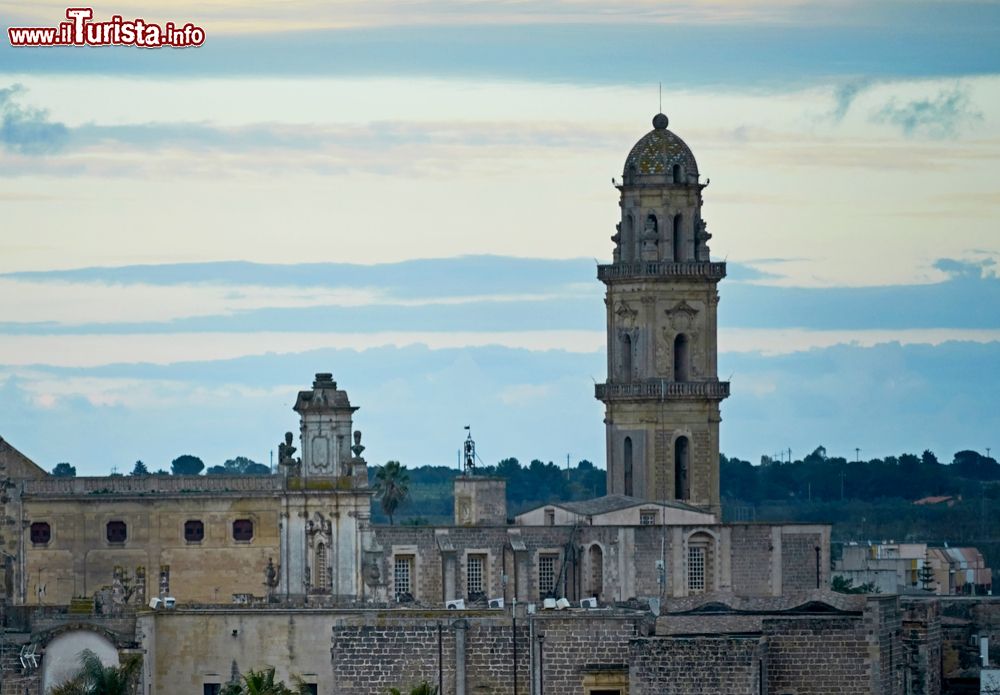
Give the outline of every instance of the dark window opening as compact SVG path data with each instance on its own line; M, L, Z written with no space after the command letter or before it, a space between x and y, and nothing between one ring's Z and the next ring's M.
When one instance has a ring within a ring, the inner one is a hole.
M233 539L237 541L250 541L253 537L253 524L252 520L246 519L238 519L233 522Z
M624 380L628 382L632 381L633 361L633 348L631 336L627 334L622 336L622 371Z
M185 522L184 529L184 537L187 542L201 542L204 538L204 525L202 521L198 520L189 520Z
M674 262L680 262L683 260L682 237L682 215L679 214L673 217L673 233L672 237L673 249L673 258Z
M49 524L45 522L37 522L30 525L30 538L32 543L41 545L49 543L51 539L51 529Z
M681 168L679 164L674 164L672 168L672 175L673 183L681 183Z
M309 695L318 695L318 684L314 683L305 683L304 686L304 692Z
M681 382L686 382L689 378L689 344L688 337L684 334L680 334L676 336L674 343L674 381Z
M633 496L633 445L630 437L626 437L624 440L623 460L624 458L624 494L627 496Z
M675 460L675 499L682 500L688 499L690 495L688 478L689 472L690 445L687 437L682 436L676 440L674 456Z
M207 683L203 685L203 695L220 695L221 691L221 684L215 683Z
M127 539L127 527L124 521L112 521L107 523L106 530L106 536L109 543L124 543Z

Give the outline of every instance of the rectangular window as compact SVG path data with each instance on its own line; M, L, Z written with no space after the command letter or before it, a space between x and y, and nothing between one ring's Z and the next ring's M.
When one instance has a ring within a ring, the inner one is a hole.
M220 695L221 691L221 684L217 683L207 683L203 685L203 695Z
M318 684L314 683L305 683L304 686L304 692L310 695L318 695Z
M640 511L640 525L656 525L656 511Z
M253 537L253 521L249 519L238 519L233 522L233 539L237 541L250 541Z
M541 554L538 559L539 594L543 598L554 595L556 587L556 566L559 556L555 554Z
M394 559L394 593L397 601L405 601L412 600L413 596L412 587L412 581L414 562L414 555L397 555Z
M469 598L474 599L482 596L484 592L484 580L486 561L486 556L481 554L476 554L467 556L467 589Z
M187 542L201 542L204 538L204 525L202 521L198 520L189 520L185 522L184 529L184 537Z
M550 526L555 526L555 514L554 510L545 510L545 525Z
M32 543L38 545L48 544L51 539L51 529L49 524L45 522L36 522L31 524L30 529L30 538Z
M107 523L106 530L106 537L109 543L122 544L127 540L127 528L125 523L121 521L112 521Z
M702 546L690 546L688 553L688 588L690 593L700 593L705 591L706 548Z

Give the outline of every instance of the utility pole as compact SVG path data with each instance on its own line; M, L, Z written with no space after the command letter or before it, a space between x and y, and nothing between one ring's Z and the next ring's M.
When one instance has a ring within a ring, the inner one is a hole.
M859 461L860 452L860 448L856 447L855 449L856 455L856 463L860 462Z

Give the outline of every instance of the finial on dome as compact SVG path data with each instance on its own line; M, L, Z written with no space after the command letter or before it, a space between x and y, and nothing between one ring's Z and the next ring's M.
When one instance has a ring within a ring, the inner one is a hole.
M652 124L655 129L660 130L668 128L669 121L666 115L662 113L658 113L653 117Z

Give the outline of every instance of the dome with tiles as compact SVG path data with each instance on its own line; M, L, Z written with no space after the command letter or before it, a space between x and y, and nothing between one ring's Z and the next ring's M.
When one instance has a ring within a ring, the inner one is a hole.
M664 114L660 113L653 118L654 129L641 138L630 151L624 166L626 184L632 176L653 175L674 176L674 165L679 165L684 182L690 181L692 176L696 181L698 174L697 163L691 150L683 140L667 128L668 120Z

